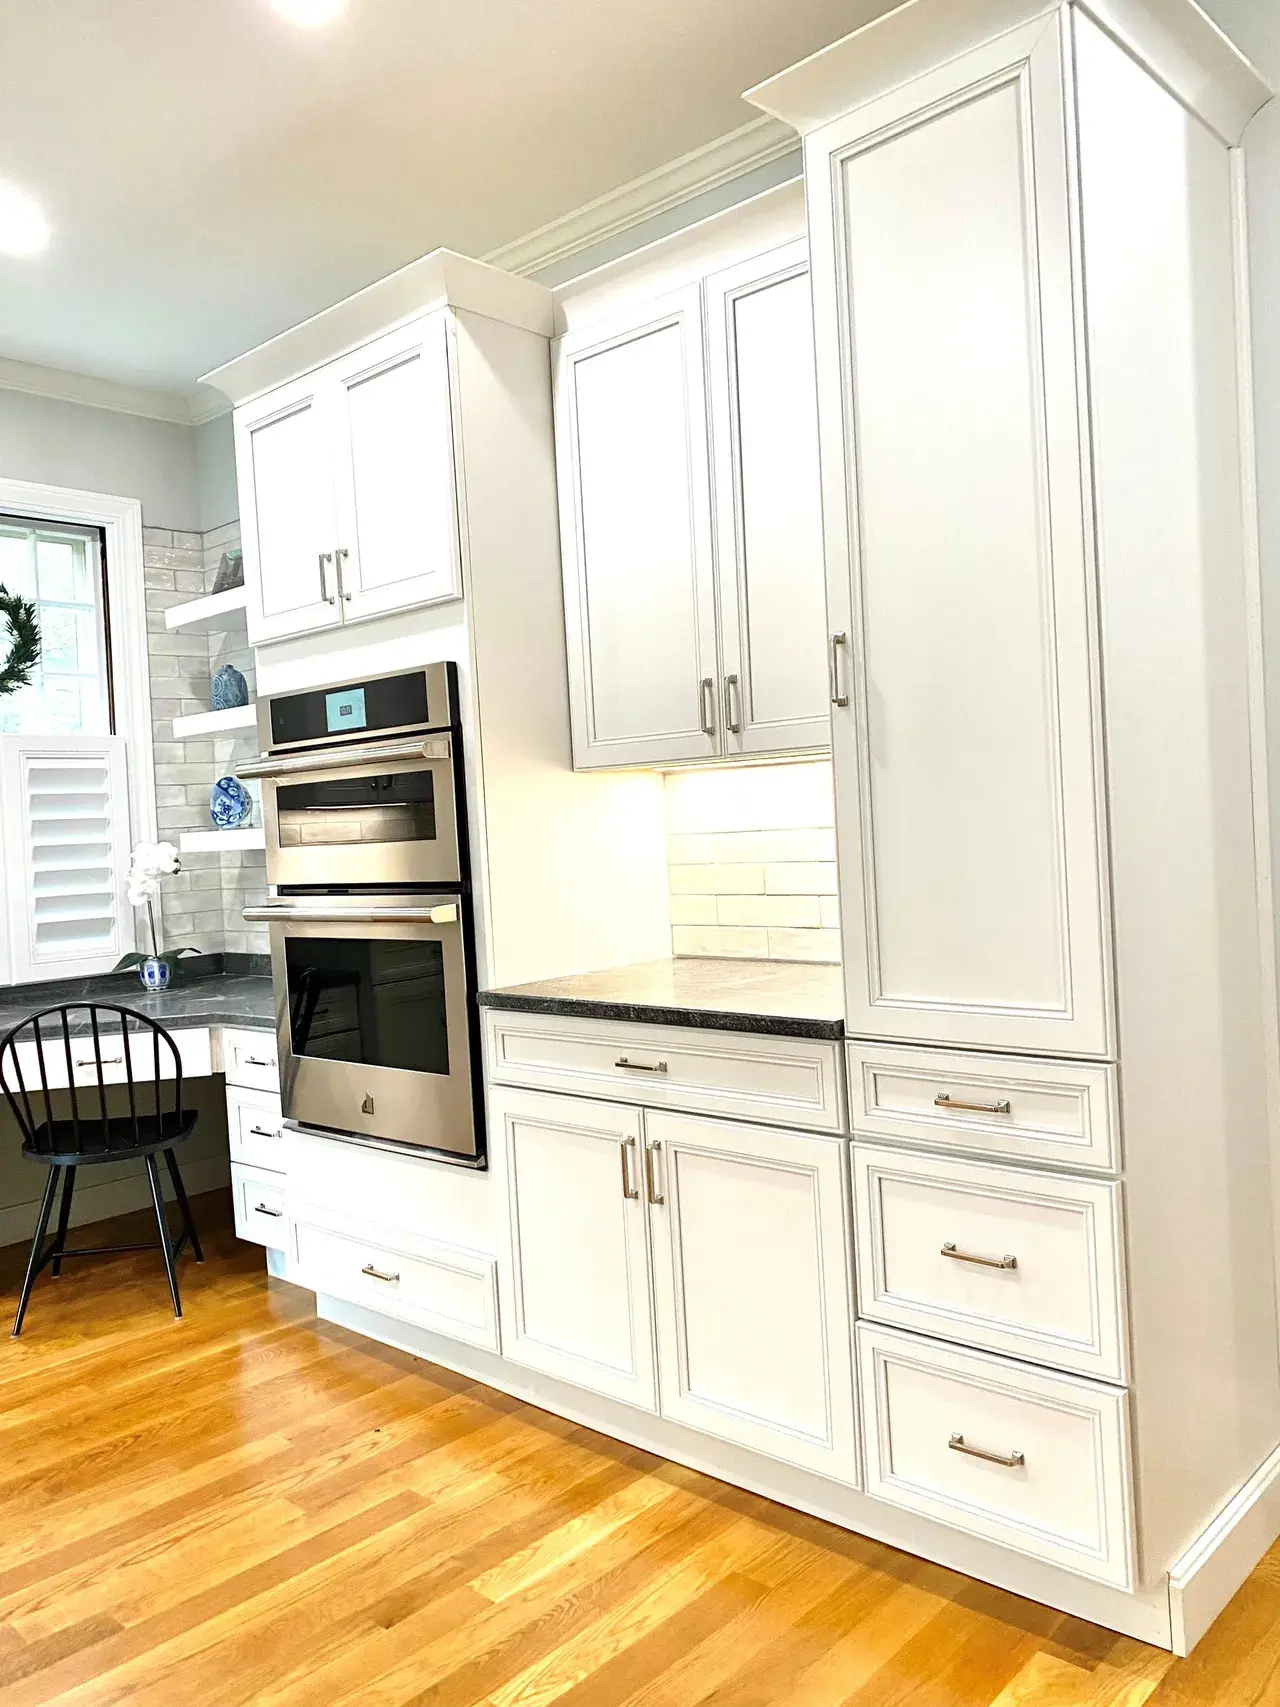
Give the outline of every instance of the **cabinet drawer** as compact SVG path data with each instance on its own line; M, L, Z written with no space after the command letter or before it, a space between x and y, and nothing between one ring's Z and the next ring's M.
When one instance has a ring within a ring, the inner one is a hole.
M1133 1571L1130 1458L1127 1397L1121 1389L1029 1368L979 1353L964 1352L913 1336L860 1324L857 1333L868 1493L971 1534L1124 1589L1131 1588Z
M267 1092L246 1090L233 1086L227 1086L227 1113L230 1154L233 1161L258 1170L284 1172L284 1139L280 1097Z
M274 1032L223 1028L222 1033L222 1069L228 1084L279 1094L277 1055L277 1040Z
M70 1072L66 1045L60 1033L41 1023L43 1063L50 1088L92 1086L96 1093L98 1068L91 1035L70 1037ZM210 1034L207 1028L193 1028L171 1032L180 1055L184 1079L208 1076L212 1071ZM155 1083L156 1047L153 1034L130 1033L129 1054L135 1086ZM107 1085L125 1085L127 1077L122 1034L101 1032L100 1049L103 1082ZM24 1040L17 1045L18 1070L28 1091L41 1083L40 1054L34 1041ZM174 1079L172 1055L163 1043L159 1045L160 1076L166 1081ZM90 1107L97 1110L96 1100Z
M854 1144L854 1173L859 1309L863 1316L1104 1379L1125 1380L1126 1362L1120 1185Z
M1119 1167L1116 1078L1113 1066L1031 1060L850 1042L847 1046L851 1124L855 1135L1059 1164L1086 1170L1113 1171Z
M374 1229L366 1233L316 1223L318 1219L303 1208L294 1221L292 1254L296 1265L295 1278L308 1287L492 1351L498 1351L495 1262L490 1257L445 1245L415 1240L411 1249L403 1248L409 1242Z
M258 1172L233 1163L231 1169L233 1192L235 1230L239 1238L274 1249L284 1250L286 1246L286 1205L284 1185L280 1175Z
M648 1106L826 1131L842 1130L843 1110L838 1044L812 1040L646 1025L564 1016L487 1010L488 1069L491 1082L621 1100Z

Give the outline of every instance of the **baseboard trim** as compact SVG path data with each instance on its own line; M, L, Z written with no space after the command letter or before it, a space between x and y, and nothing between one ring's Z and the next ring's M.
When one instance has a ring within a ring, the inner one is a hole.
M1169 1596L1173 1651L1183 1657L1190 1653L1280 1533L1280 1446L1278 1446L1169 1570Z
M767 1498L1011 1592L1166 1649L1171 1648L1168 1585L1162 1577L1154 1586L1128 1593L1030 1559L823 1478L523 1368L495 1355L322 1293L315 1298L319 1318L476 1379L528 1403Z

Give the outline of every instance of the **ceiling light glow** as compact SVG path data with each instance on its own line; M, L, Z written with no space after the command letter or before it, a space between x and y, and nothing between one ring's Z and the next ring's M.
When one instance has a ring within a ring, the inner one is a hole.
M298 26L306 28L316 28L333 22L344 10L344 0L271 0L272 7L279 15Z
M45 248L49 240L51 230L48 220L39 206L32 198L12 184L0 182L0 253L24 257L35 255Z

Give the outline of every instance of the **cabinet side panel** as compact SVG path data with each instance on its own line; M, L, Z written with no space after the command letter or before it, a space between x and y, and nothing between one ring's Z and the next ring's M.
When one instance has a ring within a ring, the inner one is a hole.
M463 533L468 543L467 596L472 636L484 823L473 827L477 854L485 863L489 935L488 980L497 986L666 956L670 953L663 792L659 773L582 775L571 769L567 675L552 433L549 353L546 339L462 311L456 315L461 418Z
M1144 1575L1152 1581L1251 1474L1280 1436L1270 1198L1263 978L1254 846L1247 661L1250 638L1245 572L1229 152L1089 21L1075 17L1081 144L1082 217L1098 502L1099 562L1110 793L1124 1152L1126 1162L1139 1520Z

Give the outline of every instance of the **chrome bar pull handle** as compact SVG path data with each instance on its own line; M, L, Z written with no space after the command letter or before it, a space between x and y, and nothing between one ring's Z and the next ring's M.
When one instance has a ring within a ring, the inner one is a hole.
M742 704L740 678L737 674L730 674L725 677L723 687L725 729L732 734L742 734Z
M850 701L847 687L843 682L843 675L841 667L841 657L848 643L848 633L842 632L831 635L829 641L829 678L830 698L832 705L841 708L848 707Z
M952 1242L947 1242L942 1245L940 1255L954 1260L973 1265L1008 1271L1012 1271L1018 1269L1018 1261L1016 1255L1005 1255L999 1258L994 1258L963 1252Z
M255 1205L255 1213L259 1213L271 1218L282 1218L283 1212L279 1210L272 1209L268 1207L263 1203L260 1202Z
M276 1139L282 1136L282 1132L278 1129L274 1131L255 1125L250 1128L251 1134L264 1137L265 1138Z
M81 1069L102 1066L119 1065L123 1064L123 1057L102 1057L100 1063L96 1058L88 1059L76 1059L74 1064L77 1069Z
M331 595L328 591L325 564L334 562L334 552L320 552L318 556L318 563L321 595L324 602L330 605L337 604L336 595Z
M400 1279L399 1273L388 1273L379 1269L371 1263L363 1266L361 1271L364 1275L381 1282L389 1284L398 1283Z
M661 1060L653 1064L639 1063L624 1056L616 1059L615 1066L626 1070L666 1075L669 1071L668 1063Z
M628 1157L629 1153L634 1151L637 1142L634 1138L628 1137L619 1143L623 1197L630 1200L639 1200L641 1196L640 1188L632 1186Z
M948 1444L950 1449L979 1460L1006 1468L1022 1468L1025 1464L1025 1456L1021 1451L1015 1450L1008 1454L1001 1454L968 1444L961 1433L954 1433L950 1436Z
M344 602L351 602L352 594L345 589L343 571L343 564L349 557L349 551L344 548L338 548L333 554L337 578L338 592Z
M657 1190L655 1177L654 1160L661 1148L661 1141L652 1141L645 1144L645 1173L647 1198L650 1205L661 1206L665 1205L665 1196Z
M712 677L703 677L700 683L700 723L701 731L710 738L714 738L716 732L715 721L715 685Z
M940 1093L934 1097L934 1105L940 1108L958 1111L1002 1115L1011 1114L1011 1102L1007 1099L1001 1099L991 1103L972 1102L954 1099L947 1093Z

